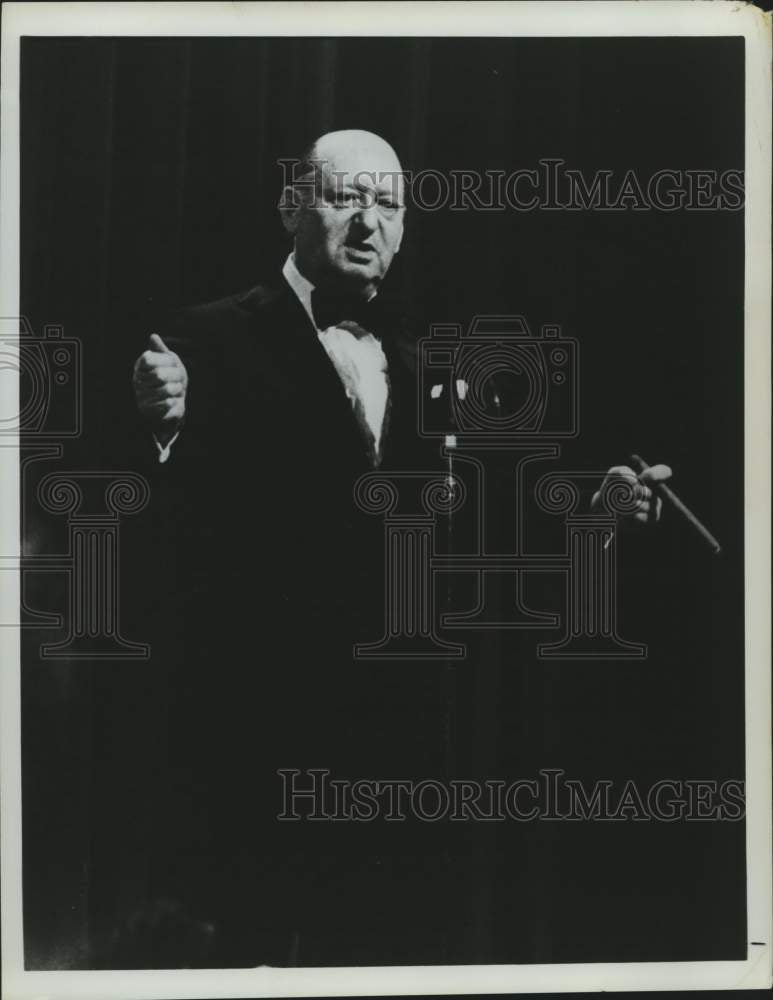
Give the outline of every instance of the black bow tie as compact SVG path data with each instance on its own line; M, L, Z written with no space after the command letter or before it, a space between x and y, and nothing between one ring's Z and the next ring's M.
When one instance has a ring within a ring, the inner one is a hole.
M312 291L311 300L311 306L316 325L320 331L347 322L357 324L369 332L373 332L376 325L376 309L373 299L369 300L330 294L316 288Z

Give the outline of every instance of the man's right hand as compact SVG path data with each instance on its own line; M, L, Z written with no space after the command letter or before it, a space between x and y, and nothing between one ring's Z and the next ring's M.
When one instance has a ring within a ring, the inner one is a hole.
M178 355L168 349L159 335L154 333L149 338L148 347L135 362L133 373L133 386L139 412L149 425L161 445L165 446L179 430L185 415L185 405L188 377L186 370Z

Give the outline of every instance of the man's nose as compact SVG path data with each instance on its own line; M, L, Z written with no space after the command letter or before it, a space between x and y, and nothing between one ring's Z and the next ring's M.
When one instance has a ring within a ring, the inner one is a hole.
M354 220L355 224L363 231L370 233L377 229L379 220L377 207L374 200L370 200L361 206L355 215Z

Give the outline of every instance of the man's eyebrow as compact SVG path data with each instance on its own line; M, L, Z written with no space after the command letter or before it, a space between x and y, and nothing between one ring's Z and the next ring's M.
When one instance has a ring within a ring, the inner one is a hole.
M369 185L363 184L358 186L374 191L378 194L389 194L397 197L399 190L399 185L397 181L397 175L393 174L391 175L384 175L378 176L375 185Z
M371 178L367 178L372 182L367 184L364 180L342 182L335 182L330 185L337 192L352 192L365 190L380 195L392 195L397 197L398 187L395 182L384 183L380 181L374 185Z

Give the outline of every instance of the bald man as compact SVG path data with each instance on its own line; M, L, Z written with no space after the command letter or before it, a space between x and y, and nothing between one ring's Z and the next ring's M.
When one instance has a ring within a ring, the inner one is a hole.
M284 227L293 239L293 249L283 269L285 299L288 287L300 304L338 376L347 397L371 466L379 465L383 456L385 418L390 409L390 372L382 341L357 321L367 304L373 301L402 242L406 207L402 166L393 148L381 137L364 130L340 130L321 136L303 158L296 184L285 188L279 205ZM134 367L134 388L140 414L153 432L161 462L165 462L186 418L188 379L186 363L155 333ZM222 323L221 332L241 322L244 314L259 312L272 303L274 294L260 287L183 317L193 325L199 321ZM639 507L628 519L641 524L659 519L660 499L653 501L648 483L665 481L671 474L669 467L657 464L638 477L627 465L611 468L607 477L630 481L639 494ZM223 421L225 413L209 412L215 426ZM386 344L398 345L393 328ZM377 312L371 309L370 325L378 324ZM212 327L211 334L216 339L219 331Z
M352 488L360 473L375 469L433 468L438 450L418 440L415 378L399 318L385 305L382 284L401 245L406 210L400 161L389 144L369 131L340 131L321 136L305 156L295 183L284 190L278 207L293 246L277 281L175 315L137 361L133 378L138 408L156 442L158 469L165 474L168 511L158 534L172 539L166 561L171 568L169 656L179 655L179 683L173 683L171 770L182 786L163 803L171 814L157 826L170 834L155 892L186 898L222 931L219 963L348 964L355 953L365 961L419 963L436 959L415 928L441 925L453 904L443 853L428 840L426 856L410 857L391 829L388 843L378 843L379 824L277 824L280 791L278 768L329 768L335 775L421 777L443 768L448 692L427 664L384 670L351 662L352 644L379 636L383 627L383 525L356 509ZM642 484L638 520L652 517L648 487ZM623 466L609 475L627 477Z
M403 237L405 205L401 162L390 145L372 132L349 130L329 133L316 141L303 159L294 184L283 190L278 209L293 246L280 275L268 285L173 315L162 335L155 333L134 368L134 388L139 411L155 439L159 464L169 464L169 483L187 484L189 501L210 515L226 506L231 524L234 513L241 517L238 544L245 545L245 523L253 523L257 512L274 527L261 542L260 567L287 587L288 601L299 597L314 574L297 574L300 563L341 558L341 547L359 516L353 506L352 485L360 473L376 468L403 467L429 458L416 433L415 377L400 318L378 294ZM340 612L350 617L350 606L341 593Z
M388 680L351 661L354 642L371 640L383 630L383 524L356 507L352 487L361 473L378 468L431 467L437 456L417 436L415 374L399 314L386 303L382 285L402 241L405 207L400 161L390 146L372 132L348 131L325 134L307 151L294 183L283 191L278 208L293 245L280 274L269 283L209 304L180 311L155 335L134 368L136 402L157 450L158 543L164 553L153 570L171 577L163 603L170 627L155 649L161 662L175 662L170 711L170 773L180 781L161 801L169 844L162 854L154 893L186 900L215 925L228 924L226 963L286 962L288 941L325 961L329 898L306 889L320 879L318 865L360 854L360 871L349 885L346 862L336 867L338 900L351 893L351 914L359 911L369 871L380 902L370 915L377 923L388 912L394 883L369 830L344 847L353 833L338 827L334 844L324 847L326 831L276 822L282 791L278 768L359 768L363 774L398 772L442 751L443 694L430 673L396 675ZM278 951L263 951L254 943L276 933ZM359 920L364 935L376 943L384 932ZM383 720L400 716L399 732L385 733ZM239 953L239 927L252 936Z
M376 295L402 242L405 209L402 167L392 147L380 137L366 131L348 130L322 135L303 159L296 185L286 188L279 203L284 226L293 239L293 250L283 267L284 282L303 309L342 384L373 465L380 464L384 421L388 403L388 362L373 331L365 329L360 322L364 308ZM155 334L135 366L134 383L139 412L153 430L162 462L166 460L186 417L188 376L184 360ZM268 306L271 297L260 288L217 304L218 319L229 325L236 319L233 309L252 311Z

